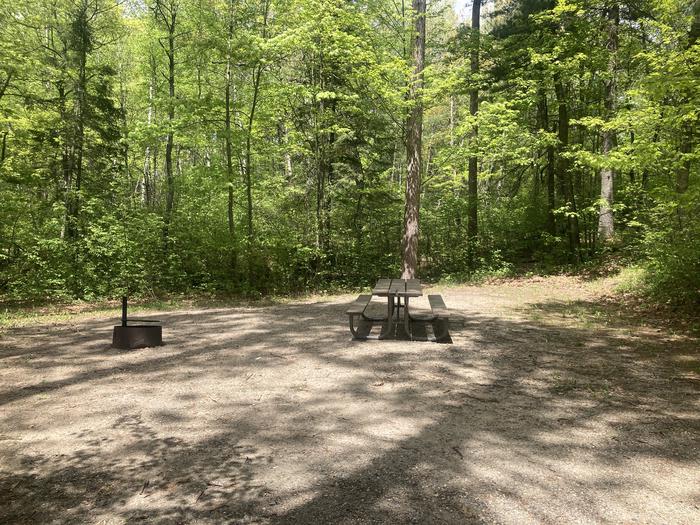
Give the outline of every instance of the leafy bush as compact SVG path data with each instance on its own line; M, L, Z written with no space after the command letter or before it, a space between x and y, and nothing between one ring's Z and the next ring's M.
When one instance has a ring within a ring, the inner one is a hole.
M647 292L653 297L671 304L695 304L700 306L700 220L698 220L700 209L700 201L695 201L694 205L686 206L670 204L659 208L656 213L663 216L665 227L647 232L644 242L649 254L648 270L644 285Z

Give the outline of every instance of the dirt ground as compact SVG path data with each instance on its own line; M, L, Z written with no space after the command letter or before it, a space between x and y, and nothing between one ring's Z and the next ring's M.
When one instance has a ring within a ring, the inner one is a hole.
M631 313L600 297L604 284L565 276L472 287L439 288L454 316L450 324L451 345L417 341L351 341L344 311L352 296L327 297L265 307L204 309L156 313L164 322L165 346L127 352L110 349L112 319L100 318L11 329L0 335L0 523L455 523L625 523L700 524L700 340L649 321L643 324ZM412 303L427 308L427 298Z

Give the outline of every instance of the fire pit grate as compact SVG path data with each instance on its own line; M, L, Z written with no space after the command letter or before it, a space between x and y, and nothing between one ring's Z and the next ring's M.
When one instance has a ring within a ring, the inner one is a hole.
M134 349L162 345L162 323L158 320L135 318L128 318L128 301L126 295L122 299L122 308L121 325L114 326L112 346L121 349Z

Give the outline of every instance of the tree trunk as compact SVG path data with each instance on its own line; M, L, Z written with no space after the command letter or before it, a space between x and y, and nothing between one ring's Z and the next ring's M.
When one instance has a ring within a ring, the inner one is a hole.
M262 65L258 65L254 71L253 94L253 98L248 120L245 149L245 155L244 174L246 190L247 216L247 236L250 241L253 236L253 211L252 188L252 168L251 164L252 158L252 132L254 121L254 116L258 99L261 74L262 70Z
M9 132L5 131L2 136L2 142L0 146L0 166L4 161L6 156L6 152L7 140L8 133Z
M252 187L252 132L254 123L255 113L259 97L260 83L264 64L259 61L253 70L253 96L250 111L248 117L246 138L245 155L244 176L246 188L247 214L247 237L249 242L253 239L253 210ZM264 6L262 33L262 38L265 39L267 34L267 25L269 10L269 0L266 0Z
M402 243L403 252L402 263L402 278L407 279L416 277L418 262L418 250L420 195L422 128L423 112L422 95L425 55L425 45L426 27L425 22L426 0L413 0L415 32L412 41L412 51L414 67L414 75L409 87L409 99L412 105L406 124L407 136L406 144L407 152L407 171L405 201L404 228Z
M78 219L80 214L83 164L84 148L84 120L86 112L86 48L81 46L79 53L79 69L78 80L76 86L77 101L76 108L76 133L74 149L75 161L74 169L75 171L75 191L71 213L73 221L73 227L77 228ZM78 234L76 229L74 235ZM87 31L86 26L83 30Z
M234 173L232 153L231 128L231 100L232 78L232 46L234 23L233 0L230 1L229 8L229 19L225 79L225 146L228 195L227 212L229 238L233 242L235 238L234 217Z
M478 135L478 127L474 123L470 136L470 144L472 152L468 161L468 206L467 221L468 261L470 269L474 269L474 254L478 233L478 189L477 185L478 167L478 157L473 151L476 146ZM480 18L481 0L474 0L472 7L470 69L473 86L470 90L470 115L475 119L479 108L479 92L476 78L480 69Z
M6 151L8 131L4 131L2 135L2 142L0 146L0 164L2 164L6 157ZM12 78L12 72L8 72L6 77L0 86L0 99L1 101L9 85Z
M555 148L551 145L547 147L547 164L546 173L547 195L547 231L552 235L556 235L557 227L554 212L556 206L555 193Z
M457 103L455 94L450 94L450 105L449 124L450 146L453 151L454 149L455 143L455 131L457 112ZM453 180L457 181L457 176L458 172L457 168L456 163L453 163L452 172ZM454 189L458 194L458 187Z
M676 190L680 193L686 192L689 186L689 179L691 164L688 159L687 155L693 152L693 148L695 136L693 123L687 123L682 126L681 135L680 152L684 158L682 159L676 175ZM696 1L693 8L693 19L689 33L687 49L691 49L700 37L700 2Z
M323 197L323 216L324 224L323 228L322 249L324 254L329 255L331 246L330 240L331 238L331 190L334 179L334 158L333 151L336 138L334 130L327 134L328 138L323 158L324 173L321 175L325 178ZM330 110L332 114L332 121L335 121L336 101L332 100Z
M165 51L168 61L168 114L168 129L166 137L165 165L166 187L166 199L163 234L164 239L167 243L174 205L175 189L175 176L173 170L173 159L175 112L175 54L176 50L175 45L178 4L177 0L156 0L155 7L155 17L161 22L167 31L167 47L159 40L160 45Z
M601 186L601 204L599 212L598 231L600 241L606 243L614 237L614 220L612 207L613 199L613 186L614 170L608 165L611 152L615 145L615 132L610 129L604 129L602 135L602 150L605 166L600 170ZM619 4L615 3L608 9L607 16L607 48L609 53L608 64L608 77L605 81L605 88L604 105L606 122L614 118L617 76L617 60L619 13Z
M124 165L125 174L130 188L132 184L132 180L129 164L129 130L127 118L127 89L125 85L124 71L123 70L124 65L122 60L119 61L119 72L120 94L119 98L120 108L121 133L123 141L122 148L122 157ZM133 192L136 193L138 186L138 181Z
M314 119L314 145L316 185L316 229L315 248L320 252L322 241L323 231L322 209L322 205L324 189L324 183L322 159L322 154L321 134L319 130L319 126L320 116L323 110L323 101L321 101ZM320 269L317 262L316 268L318 272Z
M559 143L556 167L557 176L568 208L567 213L567 228L569 240L569 246L571 255L574 262L578 262L580 255L580 237L578 215L573 185L571 176L569 172L569 163L567 158L563 155L568 147L569 141L569 125L568 106L566 100L566 92L563 84L557 74L555 78L555 90L557 98L558 108L558 137Z
M172 219L175 192L174 183L174 177L172 159L172 154L174 143L174 131L173 129L175 117L175 34L177 10L175 4L171 3L170 10L170 22L168 25L168 80L169 92L168 115L168 129L165 156L166 183L167 187L166 201L165 220L166 227L165 234L167 239L169 227Z
M61 173L63 181L64 199L64 218L61 231L61 240L70 237L71 226L70 226L72 190L73 181L72 180L72 158L71 149L68 143L68 118L66 92L62 79L57 82L57 92L58 110L62 126L63 140L61 156Z
M9 85L12 78L12 72L7 72L6 77L0 86L0 100L2 100L7 88Z
M0 164L2 164L6 157L6 151L8 131L4 131L2 135L2 142L0 146ZM6 77L0 86L0 99L1 101L11 81L12 77L12 72L8 72Z
M546 146L546 152L547 156L546 173L547 207L546 230L551 235L556 235L556 223L554 214L555 202L555 195L554 176L555 172L554 159L554 146ZM547 132L549 127L549 117L546 91L541 85L538 91L538 104L537 109L538 115L539 127L542 131Z
M87 2L81 2L75 11L71 26L72 33L70 40L75 59L74 65L77 70L74 79L72 92L75 98L73 116L70 120L72 130L67 141L68 150L66 154L68 161L66 168L69 173L67 177L68 184L67 217L65 233L68 239L75 239L78 235L78 226L81 204L80 199L81 195L85 124L87 97L87 57L91 44ZM67 51L66 56L71 56Z
M288 131L283 121L279 121L277 126L278 142L280 146L284 149L282 164L282 172L286 181L291 184L293 177L293 172L292 159L289 150L289 144Z
M145 150L143 176L143 185L141 191L142 199L142 203L149 206L153 203L153 181L154 177L151 170L151 145L147 144ZM156 81L156 65L155 58L152 53L149 57L150 71L148 98L147 123L149 130L153 121L154 113L154 88ZM154 159L153 170L155 170L155 148L153 149Z

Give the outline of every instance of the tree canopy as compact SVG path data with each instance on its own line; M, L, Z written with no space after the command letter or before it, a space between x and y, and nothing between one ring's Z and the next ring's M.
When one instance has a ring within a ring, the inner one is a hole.
M0 0L0 294L9 299L92 298L151 292L214 291L255 294L366 285L380 276L399 276L407 243L413 249L415 273L425 279L464 279L489 273L505 273L523 265L547 267L584 264L614 252L646 266L651 289L675 301L697 301L700 295L700 191L697 144L700 101L700 4L692 0L494 0L462 21L447 1L344 0Z

